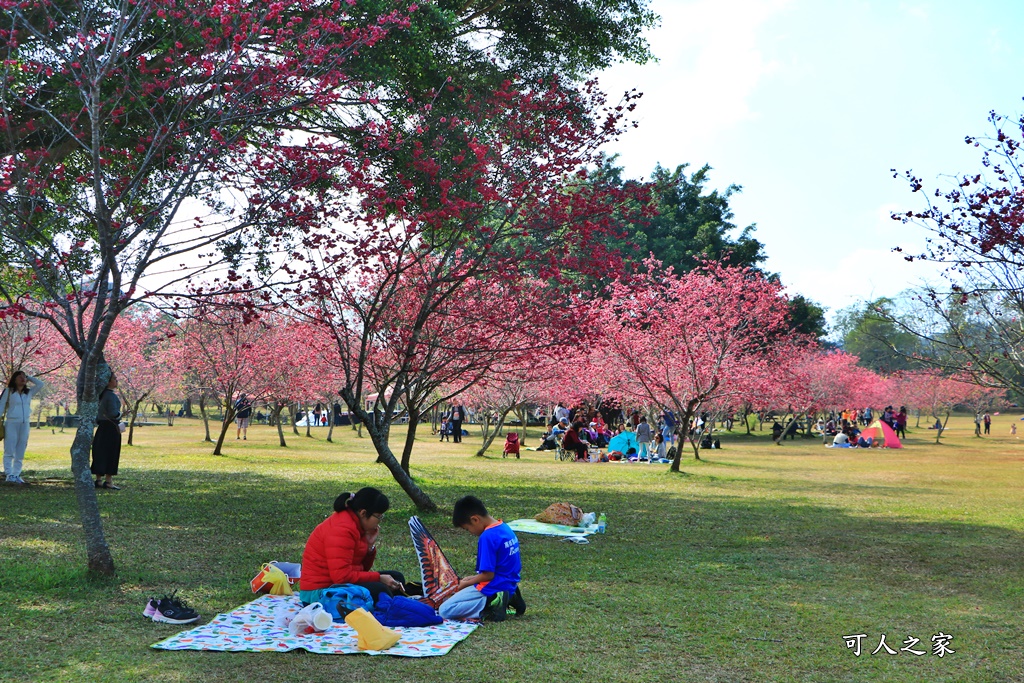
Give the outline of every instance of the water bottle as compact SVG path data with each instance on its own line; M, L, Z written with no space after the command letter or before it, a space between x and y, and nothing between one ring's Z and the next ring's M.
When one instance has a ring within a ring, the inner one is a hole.
M598 519L598 533L605 533L607 520L605 513L601 512Z

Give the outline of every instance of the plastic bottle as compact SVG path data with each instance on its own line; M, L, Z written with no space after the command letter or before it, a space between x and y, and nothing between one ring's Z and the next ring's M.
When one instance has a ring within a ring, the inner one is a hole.
M606 529L607 519L605 513L601 512L598 519L598 533L605 533Z

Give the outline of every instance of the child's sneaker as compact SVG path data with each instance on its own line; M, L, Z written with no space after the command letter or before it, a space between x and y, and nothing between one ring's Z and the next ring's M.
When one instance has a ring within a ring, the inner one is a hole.
M155 613L152 617L154 621L158 622L174 624L185 624L194 622L199 619L199 614L186 603L178 598L172 592L171 596L163 598L157 603Z
M505 620L511 596L507 591L500 591L489 598L481 615L482 621L489 621L500 622Z
M517 616L523 616L526 611L526 604L521 593L521 590L518 586L508 602L508 609L506 610L506 614Z

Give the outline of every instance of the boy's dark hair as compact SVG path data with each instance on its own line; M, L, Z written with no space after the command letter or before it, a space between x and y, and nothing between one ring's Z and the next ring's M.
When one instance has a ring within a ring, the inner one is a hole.
M470 522L470 518L475 515L482 517L488 516L487 510L481 500L474 496L468 495L460 499L455 503L453 513L453 526L460 527Z

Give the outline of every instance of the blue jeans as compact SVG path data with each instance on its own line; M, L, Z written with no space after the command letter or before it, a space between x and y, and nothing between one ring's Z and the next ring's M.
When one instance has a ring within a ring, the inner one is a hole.
M474 586L470 586L457 592L438 607L438 613L443 619L452 620L462 620L478 618L486 605L488 597L483 594Z

